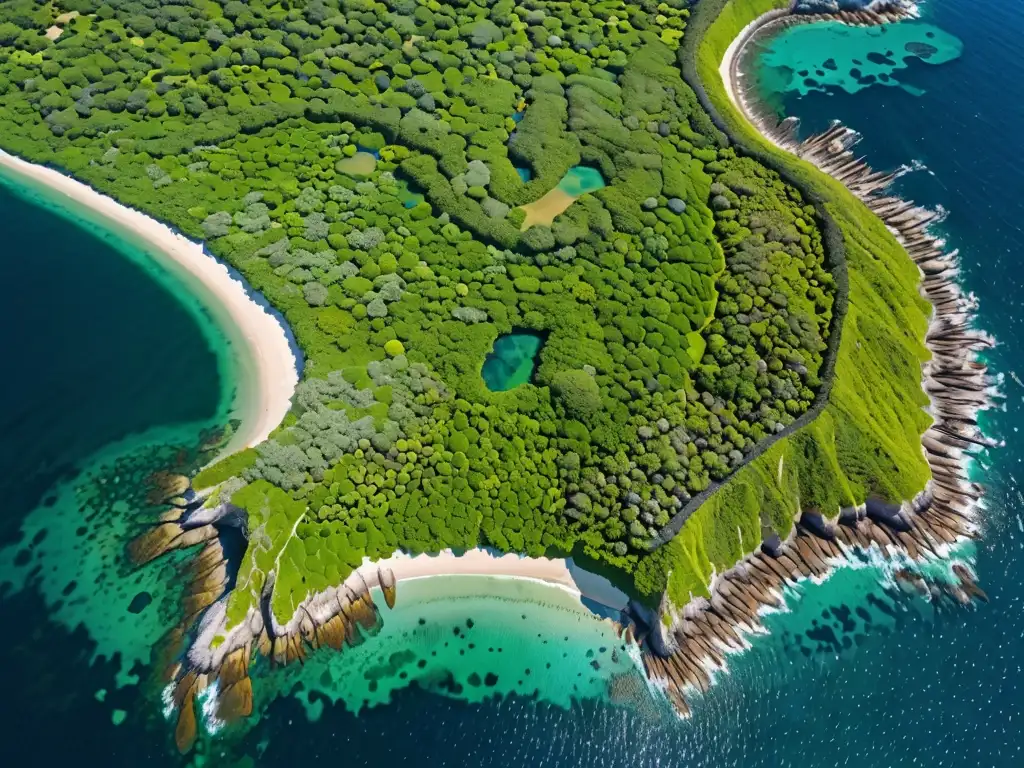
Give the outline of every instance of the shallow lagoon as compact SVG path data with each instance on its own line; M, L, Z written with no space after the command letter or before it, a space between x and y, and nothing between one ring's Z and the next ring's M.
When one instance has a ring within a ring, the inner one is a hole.
M472 704L508 696L532 696L564 709L583 699L606 698L614 691L633 704L654 708L637 662L613 623L584 609L578 596L561 587L530 580L474 576L436 576L399 582L395 609L388 609L379 590L373 590L383 623L379 634L346 651L316 653L303 664L276 671L262 670L254 680L255 699L265 707L280 694L297 696L311 721L319 719L326 702L338 703L351 712L387 704L397 691L412 686Z
M754 69L761 93L778 94L793 92L801 95L836 87L852 94L876 84L900 87L915 95L916 86L899 81L897 73L908 68L912 60L938 65L954 60L962 54L963 44L958 38L926 22L907 22L877 27L852 27L834 21L792 27L763 43Z

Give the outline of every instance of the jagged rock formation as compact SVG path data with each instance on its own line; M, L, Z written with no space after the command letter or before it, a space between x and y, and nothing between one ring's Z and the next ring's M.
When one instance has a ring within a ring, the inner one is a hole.
M378 581L384 595L386 603L391 610L395 607L397 582L394 573L389 569L385 569L377 568Z
M219 540L213 539L188 566L193 577L184 599L182 623L167 638L164 651L169 664L167 680L174 685L171 700L177 713L174 742L183 754L193 745L197 733L196 698L216 682L215 717L225 722L233 722L250 715L253 710L253 692L248 670L256 653L268 659L274 667L305 661L308 652L324 647L342 651L345 646L353 647L379 632L381 625L379 612L369 593L370 585L357 573L337 590L313 596L300 607L296 618L285 627L278 626L270 612L268 599L264 601L261 612L239 627L226 639L217 634L224 618L222 602L216 602L225 594L227 569ZM375 575L390 607L395 604L396 576L388 569L378 569ZM191 644L185 642L198 621L198 635ZM188 649L183 659L178 660L187 645Z
M642 658L649 678L660 687L681 714L689 714L686 694L708 691L715 671L725 668L725 654L745 647L744 636L760 628L759 614L765 607L781 605L781 587L804 578L824 576L854 550L876 547L884 554L900 553L915 561L945 556L951 544L977 536L976 505L983 491L967 477L969 454L977 448L993 444L980 431L976 414L988 405L992 384L977 353L993 343L986 334L970 327L976 300L963 294L955 279L958 273L956 251L946 253L944 243L926 230L940 214L886 193L896 174L876 171L852 152L860 136L838 122L823 133L798 140L796 119L778 120L759 111L744 89L736 86L736 99L743 114L767 139L840 181L884 222L922 272L921 291L934 308L925 341L933 357L923 367L923 387L931 399L932 424L922 436L922 446L933 477L914 501L897 506L872 498L861 507L842 510L835 525L813 510L805 511L789 540L782 542L767 539L760 550L713 580L710 599L693 600L678 616L672 606L662 606L674 621L646 650ZM747 30L731 63L733 84L739 84L737 68L750 41L769 26L799 23L807 19L771 13ZM961 603L987 598L965 566L956 563L954 573L961 582L945 592ZM848 23L876 24L894 20L889 10L840 11L827 17Z
M365 637L375 635L381 627L379 612L369 593L372 586L381 586L388 607L394 608L397 594L397 580L392 570L379 566L365 578L358 569L339 588L314 595L301 604L294 618L285 626L278 625L270 610L269 601L274 579L268 580L261 607L225 637L225 606L222 598L227 594L232 569L221 540L225 530L236 528L243 522L229 503L213 504L189 490L186 477L161 474L151 479L150 501L170 504L154 526L137 537L129 546L129 555L136 564L143 564L171 550L203 544L202 548L183 568L188 581L182 597L181 622L167 634L158 653L165 666L167 683L174 685L171 700L177 713L174 742L183 754L191 748L197 733L196 698L216 682L215 717L228 723L251 715L253 708L253 692L247 669L257 652L278 667L305 660L308 651L327 646L337 651L363 643Z
M875 547L885 554L900 553L916 560L945 557L950 545L963 538L976 536L976 527L969 511L944 510L924 493L912 504L894 507L873 499L859 508L844 510L837 525L823 520L817 512L804 513L790 538L775 549L769 544L713 580L710 600L702 598L689 603L660 640L666 650L655 652L656 643L648 643L642 658L649 679L662 689L678 712L688 716L690 709L685 696L709 691L715 673L725 670L726 654L747 648L746 636L761 629L760 614L765 607L782 607L782 588L807 578L822 578L855 551ZM964 566L953 567L961 581L960 591L952 593L960 603L973 597L986 599Z
M915 18L917 14L914 4L906 0L795 0L792 9L793 15L818 17L817 19L828 19L858 26L874 25L893 22L909 18Z

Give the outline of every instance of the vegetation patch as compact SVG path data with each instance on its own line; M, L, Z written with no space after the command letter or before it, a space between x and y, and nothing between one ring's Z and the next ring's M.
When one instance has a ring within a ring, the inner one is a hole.
M834 370L824 397L777 440L748 463L690 515L674 521L662 538L679 535L642 562L636 573L637 588L654 596L666 589L675 605L684 605L691 596L706 595L711 572L725 570L760 543L756 526L787 536L799 510L817 510L829 516L872 495L895 501L907 500L923 489L930 475L921 447L921 435L932 421L924 409L929 401L921 387L921 365L929 356L923 342L930 307L918 291L919 271L883 223L834 179L771 145L733 108L720 77L719 66L729 45L746 25L765 12L788 5L782 0L703 0L695 10L687 40L680 52L680 64L688 82L696 84L702 104L714 115L725 140L749 161L781 173L822 213L822 229L832 233L831 251L843 261L838 269L843 331L835 340ZM731 526L717 524L727 519L736 522Z

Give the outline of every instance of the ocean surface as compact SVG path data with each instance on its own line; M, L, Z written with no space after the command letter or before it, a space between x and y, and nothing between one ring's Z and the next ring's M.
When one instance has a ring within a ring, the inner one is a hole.
M191 463L204 429L224 421L233 408L233 348L207 312L159 265L115 235L52 212L54 201L0 188L0 260L10 289L0 307L3 316L0 478L4 504L0 514L0 731L4 754L35 765L174 766L293 766L299 764L458 766L1009 766L1024 766L1024 679L1023 500L1015 478L1024 452L1018 443L1024 388L1017 377L1024 351L1017 301L1024 277L1018 262L1024 216L1024 69L1016 45L1024 33L1024 12L1015 0L970 5L957 0L928 0L923 27L890 39L925 42L941 37L945 63L901 57L882 36L842 37L847 30L826 25L801 29L802 43L766 50L759 66L764 98L814 131L836 117L865 135L860 149L877 168L914 167L898 181L901 193L949 213L939 227L962 256L963 282L980 300L979 324L1000 341L987 357L1006 397L985 418L987 433L1007 443L979 457L974 473L988 488L984 541L964 548L992 602L968 609L931 605L892 586L892 566L865 560L791 596L789 611L767 617L770 634L757 637L683 723L650 695L611 626L577 609L566 594L553 587L483 579L434 579L399 586L399 600L378 637L341 655L318 654L304 667L254 672L258 712L249 724L206 735L187 758L176 755L150 653L175 619L175 558L136 571L126 566L122 547L145 518L141 482L152 470ZM864 84L864 72L810 88L798 72L822 67L831 52L877 65L889 80Z

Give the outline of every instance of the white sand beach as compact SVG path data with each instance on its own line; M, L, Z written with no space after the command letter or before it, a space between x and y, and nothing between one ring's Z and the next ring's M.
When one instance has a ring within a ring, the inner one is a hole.
M479 548L458 555L449 549L436 554L410 555L399 551L385 559L373 562L367 561L345 581L352 586L361 579L371 586L378 584L378 570L391 571L397 582L440 576L483 576L526 579L542 582L559 587L579 597L586 597L607 606L622 609L629 598L601 577L584 572L572 564L572 560L521 556L514 554L499 554L491 550Z
M99 215L113 226L145 244L160 263L195 285L202 301L228 325L224 330L230 339L239 341L245 348L239 350L236 415L242 424L225 449L225 453L256 445L266 439L288 412L298 379L296 360L281 322L250 297L241 282L231 276L226 266L204 251L202 245L192 241L163 224L100 193L89 186L49 168L30 163L0 150L0 167L40 184Z
M470 550L458 556L449 549L436 554L420 554L415 556L399 552L386 559L364 565L360 570L372 574L377 568L390 569L398 581L443 575L498 576L529 578L561 586L578 594L580 591L572 577L564 559L558 559L523 557L513 554L498 555L483 549Z

